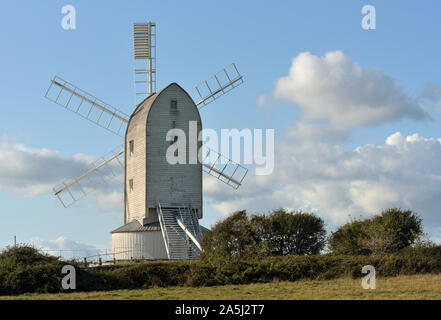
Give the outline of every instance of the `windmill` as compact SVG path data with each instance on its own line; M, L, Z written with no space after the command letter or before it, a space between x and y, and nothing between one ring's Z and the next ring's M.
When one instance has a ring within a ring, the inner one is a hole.
M179 130L188 136L191 132L192 124L198 137L202 129L202 123L199 110L243 83L243 78L234 63L226 67L194 88L194 98L176 83L172 83L156 93L156 23L133 23L134 51L134 90L135 110L129 115L108 104L73 84L57 76L53 78L44 96L53 102L111 132L124 138L124 144L94 162L89 169L74 178L69 179L52 189L64 207L69 207L96 189L100 183L118 175L120 171L124 170L124 225L112 232L112 250L116 260L145 259L193 259L198 257L201 251L200 241L205 228L199 225L199 219L203 218L202 197L202 170L236 189L241 185L247 173L247 169L205 146L196 138L198 154L196 163L188 164L170 164L166 159L166 153L170 146L177 144L178 135L170 136L170 132ZM186 152L190 151L190 141L186 147ZM187 154L190 158L197 155Z

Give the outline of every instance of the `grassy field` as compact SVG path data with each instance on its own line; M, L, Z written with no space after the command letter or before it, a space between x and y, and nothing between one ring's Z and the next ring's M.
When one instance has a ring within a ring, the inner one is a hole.
M0 296L0 299L88 299L106 299L110 300L119 299L145 300L158 299L178 299L201 300L230 299L236 300L245 299L289 299L412 299L441 299L441 275L415 275L413 276L403 276L387 278L377 278L375 290L364 290L361 286L361 279L357 280L346 278L331 280L304 280L293 282L278 282L259 284L218 286L210 287L181 287L155 288L139 290L120 290L100 292L81 292L57 294L28 294L16 296Z

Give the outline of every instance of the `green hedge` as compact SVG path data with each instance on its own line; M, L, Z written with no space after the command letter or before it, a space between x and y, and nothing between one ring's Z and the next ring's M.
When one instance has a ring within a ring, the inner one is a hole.
M175 286L207 286L231 284L243 284L261 282L284 281L295 281L301 279L330 279L349 276L355 278L362 278L361 270L364 265L374 265L377 275L387 277L391 276L441 272L441 248L431 251L431 255L425 255L421 252L406 252L400 255L386 256L344 256L324 255L302 256L292 255L276 257L270 257L257 261L236 261L221 265L213 265L199 261L149 262L141 263L119 268L105 267L83 271L94 278L101 278L102 283L98 286L92 282L86 281L79 289L83 290L124 289Z
M409 248L396 255L386 256L359 256L325 255L298 256L294 255L270 257L256 261L235 261L220 265L214 265L201 261L179 261L147 262L118 266L106 266L95 268L84 268L77 264L77 291L90 291L157 287L178 286L205 286L280 281L295 281L301 279L330 279L347 276L358 278L362 277L361 270L364 265L373 265L376 269L377 276L391 276L441 272L441 246L436 247L416 249ZM31 248L13 248L0 254L0 294L18 294L26 292L61 292L61 269L63 265L74 263L61 261L57 258L44 255Z

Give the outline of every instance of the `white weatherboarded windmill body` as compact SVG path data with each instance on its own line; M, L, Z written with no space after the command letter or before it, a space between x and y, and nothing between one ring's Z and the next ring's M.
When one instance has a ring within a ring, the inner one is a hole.
M234 63L195 87L196 101L178 84L172 83L156 93L156 23L134 23L134 57L135 109L131 115L126 114L70 83L56 76L52 80L45 97L84 118L120 136L125 138L124 145L96 161L91 167L76 178L70 179L55 187L54 192L64 207L68 207L95 189L99 183L117 175L119 171L124 170L124 225L112 232L112 254L116 260L149 259L193 259L198 257L201 251L200 242L202 234L206 229L198 224L203 215L202 170L206 172L236 189L240 186L248 170L204 146L197 140L198 159L197 163L171 164L167 161L166 154L169 147L178 141L176 136L166 138L173 129L180 129L191 139L191 122L195 127L198 136L202 128L202 124L199 109L241 84L243 80ZM190 143L186 143L186 155L190 156Z

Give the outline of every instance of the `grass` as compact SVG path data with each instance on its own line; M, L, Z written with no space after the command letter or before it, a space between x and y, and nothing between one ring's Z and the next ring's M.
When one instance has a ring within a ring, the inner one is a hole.
M106 291L100 292L79 292L55 294L27 294L16 296L0 296L0 299L10 299L77 300L98 300L102 299L109 300L127 299L132 300L174 299L203 300L230 299L234 300L249 299L275 299L279 300L316 299L441 299L441 275L429 275L422 275L402 276L386 278L377 278L375 290L366 290L361 288L361 279L344 278L331 280L302 280L294 282L278 282L242 285L232 285L208 287L177 287Z

